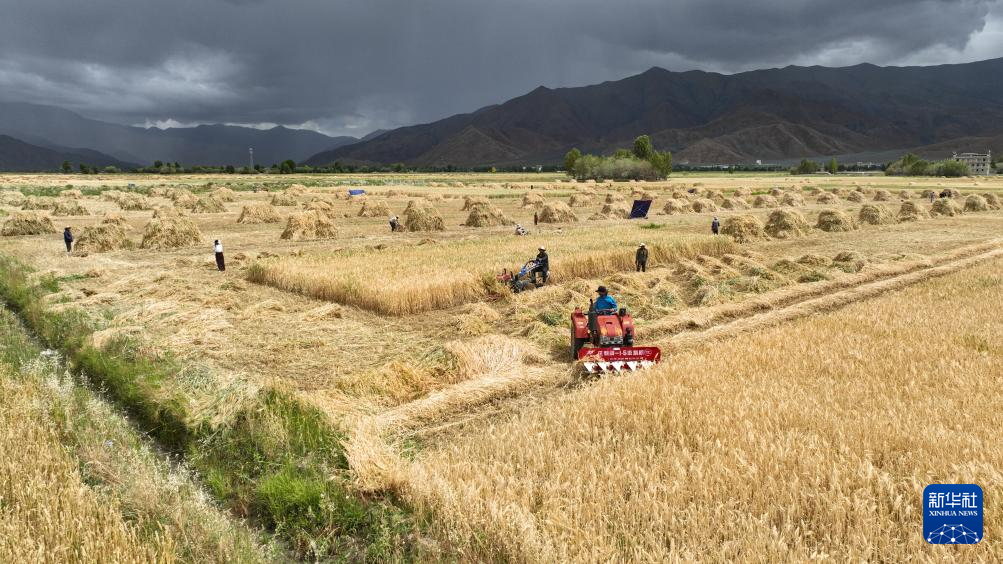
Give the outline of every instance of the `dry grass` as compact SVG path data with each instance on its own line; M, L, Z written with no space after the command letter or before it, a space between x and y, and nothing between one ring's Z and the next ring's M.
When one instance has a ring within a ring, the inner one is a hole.
M403 490L417 506L434 513L440 536L452 539L469 559L537 561L806 561L824 554L859 561L904 561L929 557L932 551L920 535L920 499L926 483L980 483L993 498L998 494L1003 456L996 427L993 380L1003 356L1003 332L992 317L1003 304L998 262L967 270L825 316L816 316L677 354L655 371L622 379L604 379L580 391L529 406L500 421L477 424L452 441L442 442L406 471ZM1001 558L998 544L984 543L970 548L965 559L991 561ZM987 529L1003 526L1000 516L987 511ZM960 405L980 407L965 409L965 425L958 429L956 413Z

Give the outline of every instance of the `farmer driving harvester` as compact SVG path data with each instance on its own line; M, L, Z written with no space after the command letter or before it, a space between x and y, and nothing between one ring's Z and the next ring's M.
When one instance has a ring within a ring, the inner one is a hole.
M614 313L618 310L618 305L614 298L608 294L608 289L604 286L598 286L597 291L599 297L595 302L594 306L596 313L601 314Z

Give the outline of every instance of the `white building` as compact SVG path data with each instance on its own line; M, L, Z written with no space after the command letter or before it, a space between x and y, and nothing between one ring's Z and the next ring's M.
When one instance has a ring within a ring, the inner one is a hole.
M980 176L990 175L993 170L993 164L991 154L991 150L984 154L974 153L964 153L960 154L954 153L953 159L959 162L967 163L971 175Z

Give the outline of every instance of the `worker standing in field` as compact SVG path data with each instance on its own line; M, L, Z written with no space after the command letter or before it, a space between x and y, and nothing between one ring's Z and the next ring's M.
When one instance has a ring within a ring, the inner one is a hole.
M64 241L66 248L67 255L70 256L72 252L72 246L74 241L74 237L71 231L71 227L67 226L64 230L63 237L64 235Z
M720 227L720 223L718 218L717 217L713 217L711 228L712 232L715 236L719 234Z
M535 266L532 272L532 279L535 284L538 272L542 277L543 284L547 283L549 272L549 257L545 248L541 246L538 250L538 254L534 260L535 262Z
M400 230L400 225L398 216L395 215L390 217L389 221L391 232L396 232Z
M645 244L641 243L635 254L636 270L638 272L646 272L646 266L648 259L648 251Z
M217 266L218 270L221 272L225 271L225 262L222 243L221 245L220 240L214 240L214 249L215 259Z
M534 212L534 226L538 226L539 221L539 217L538 212Z

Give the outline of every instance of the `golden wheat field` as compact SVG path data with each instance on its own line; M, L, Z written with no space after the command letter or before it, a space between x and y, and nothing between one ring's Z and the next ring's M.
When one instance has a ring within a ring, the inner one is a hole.
M168 356L185 366L185 377L160 383L162 392L221 430L261 400L261 390L280 389L316 408L338 433L346 464L343 476L360 496L399 499L422 531L405 559L479 561L610 561L999 560L992 538L976 547L932 547L922 541L921 493L929 482L980 483L986 492L986 533L993 536L1002 522L992 509L1000 475L999 392L1003 331L995 313L1003 303L1003 180L995 178L917 179L870 176L679 174L657 183L570 183L555 174L450 174L446 175L88 176L0 175L0 252L32 267L33 279L53 289L43 298L46 312L81 314L93 329L86 343L108 351L124 338L141 359ZM105 511L44 432L30 432L74 490L72 510L94 535L94 549L161 560L271 553L242 528L237 544L208 545L183 539L231 537L225 521L206 521L196 532L168 529L154 542L137 538L120 511ZM638 344L661 347L664 361L651 371L587 379L569 360L569 315L603 284L636 316ZM551 281L541 289L513 294L495 275L523 266L543 245L551 256ZM653 200L647 219L624 220L621 213L635 199ZM634 251L643 242L651 251L646 273L634 271ZM81 532L49 531L45 547L63 546ZM59 232L70 226L78 245L68 257ZM929 191L958 190L949 205L930 200ZM225 248L226 271L216 270L212 241ZM392 233L389 217L400 216L408 229ZM711 217L720 217L725 234L711 235ZM239 517L254 508L227 507Z

